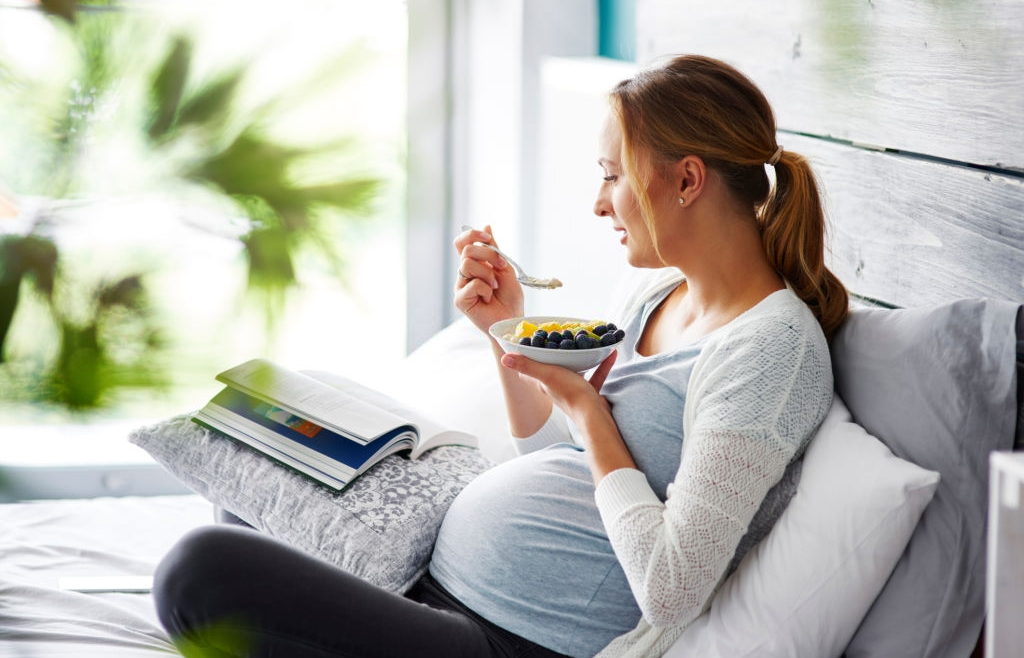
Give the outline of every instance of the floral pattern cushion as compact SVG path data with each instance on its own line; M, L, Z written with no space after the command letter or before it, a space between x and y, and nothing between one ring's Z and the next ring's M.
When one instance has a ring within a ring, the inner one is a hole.
M404 592L425 572L440 524L450 504L467 483L493 464L474 448L447 445L427 452L414 461L399 455L388 456L339 493L237 441L192 422L190 415L182 415L133 431L128 440L142 448L193 491L257 529L337 565L369 581L395 592Z

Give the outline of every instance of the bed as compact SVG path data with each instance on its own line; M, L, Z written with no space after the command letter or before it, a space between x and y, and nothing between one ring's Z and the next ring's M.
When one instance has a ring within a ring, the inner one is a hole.
M875 482L856 469L848 487L868 496L892 489L879 503L886 513L862 508L822 539L798 523L856 504L807 464L801 482L829 495L794 497L794 505L825 500L763 545L668 657L705 656L917 656L959 658L980 654L984 616L985 522L988 453L1022 447L1021 365L1024 334L1024 87L1013 77L1024 62L1024 5L1010 0L963 3L789 0L775 4L768 15L757 0L713 4L651 0L637 3L638 61L673 52L701 52L733 62L763 86L778 111L781 144L812 157L824 185L833 228L831 265L853 294L858 309L833 343L838 393L850 415L836 419L837 449L874 438L864 464L883 464L891 480ZM149 593L83 593L60 590L59 578L83 575L147 575L172 543L193 527L214 522L214 505L228 508L262 530L288 537L297 534L258 497L242 501L217 472L199 475L159 448L161 439L215 440L181 417L133 432L131 437L199 494L40 501L0 505L0 656L105 656L145 658L176 654L156 621ZM456 321L397 366L387 393L415 402L439 420L481 436L484 461L458 461L458 478L511 456L486 343L464 323ZM369 528L366 506L343 510L359 523L358 544L326 544L320 519L311 519L305 533L322 533L310 549L338 557L393 538ZM819 574L811 560L797 568L765 565L835 548L840 534L850 548ZM415 520L434 522L458 487L443 489ZM276 492L319 496L275 472ZM791 597L777 610L744 604L783 593ZM399 588L413 573L395 569L374 575ZM226 451L220 463L250 464L254 456ZM458 373L458 377L437 385L438 372ZM422 558L423 535L408 552ZM349 566L369 570L364 559ZM755 14L756 24L736 18ZM808 587L795 592L794 579Z
M906 654L877 653L869 646L845 655L971 655L981 629L984 564L975 563L984 550L985 466L989 448L1011 449L1021 434L1018 417L1022 324L1018 305L1007 302L995 313L978 299L914 310L860 309L854 319L865 331L861 337L839 335L836 341L863 365L863 346L875 344L893 319L904 324L896 333L945 322L964 327L999 324L951 369L953 383L980 359L988 359L986 379L1002 380L980 396L973 380L967 401L954 392L942 395L944 404L985 406L986 435L961 443L962 422L941 439L923 445L958 452L948 459L965 467L945 465L942 457L919 459L950 479L936 492L930 469L913 467L874 444L872 455L849 448L867 437L860 425L842 421L834 436L817 436L814 446L833 440L830 465L809 450L798 492L773 533L753 553L765 569L740 568L715 599L722 602L701 618L668 656L839 656L827 647L845 647L881 591L920 578L913 567L901 578L895 577L915 538L925 539L914 560L953 560L955 573L931 577L956 591L959 630L946 639L963 645L961 650ZM182 416L134 431L130 436L202 495L127 496L76 500L48 500L0 506L0 656L128 656L142 658L175 653L157 622L149 593L83 593L61 590L59 580L69 576L150 575L166 549L191 528L215 522L214 504L226 507L252 525L297 544L315 537L305 548L398 591L419 573L412 565L423 564L440 514L461 485L486 464L441 458L448 472L428 475L420 484L440 479L454 486L435 490L430 501L373 531L358 514L382 510L381 494L407 483L409 471L395 468L399 482L384 473L368 478L357 502L324 509L336 526L324 526L323 515L311 512L338 502L304 477L274 466L241 445L213 435ZM497 462L512 456L504 437L504 417L485 342L466 322L456 322L435 336L398 367L390 394L416 400L439 420L481 436L485 461ZM867 422L885 425L877 435L895 437L892 447L914 451L923 434L944 433L921 417L922 401L934 398L934 381L923 398L909 395L899 402L913 422L866 413ZM867 364L888 381L860 387L844 378L872 379L871 371L843 370L837 380L853 410L908 386L885 357L883 366ZM953 542L958 550L929 558L929 544L951 518L965 525ZM913 331L906 341L893 341L903 360L933 362L931 350L920 352L921 334ZM462 385L432 386L441 365L458 374ZM304 510L271 511L280 499L299 502ZM749 603L778 600L778 618ZM930 522L921 513L936 512L939 500L946 511ZM181 455L192 454L203 466L188 465ZM254 481L267 483L263 500ZM956 480L977 473L968 486ZM995 364L1009 356L1009 369ZM913 373L918 364L897 369Z

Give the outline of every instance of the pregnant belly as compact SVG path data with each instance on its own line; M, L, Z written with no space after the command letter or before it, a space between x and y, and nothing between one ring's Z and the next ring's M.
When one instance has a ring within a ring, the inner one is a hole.
M640 615L610 545L594 501L594 486L584 454L567 443L523 456L495 467L474 480L456 499L447 514L436 543L430 571L440 584L485 618L526 637L535 636L539 624L565 637L566 628L585 629L586 633L612 637L634 626Z
M440 551L456 550L462 559L483 558L489 555L503 555L515 564L536 560L536 551L542 551L544 562L575 555L612 554L595 502L593 483L583 453L572 445L559 446L526 455L489 470L473 481L456 499L447 514L438 542Z

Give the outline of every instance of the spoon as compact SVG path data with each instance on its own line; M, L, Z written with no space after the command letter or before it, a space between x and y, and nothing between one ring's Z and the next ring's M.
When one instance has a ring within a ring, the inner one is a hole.
M556 278L539 278L528 275L516 262L499 249L493 245L481 242L474 242L474 244L486 247L491 249L497 253L512 266L520 283L525 286L541 289L553 289L563 286L562 282ZM462 225L462 230L467 231L474 230L471 226Z

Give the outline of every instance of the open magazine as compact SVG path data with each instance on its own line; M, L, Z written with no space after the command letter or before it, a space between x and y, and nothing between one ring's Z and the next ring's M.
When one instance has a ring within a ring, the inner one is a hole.
M383 394L341 376L319 371L292 371L265 359L253 359L221 373L215 378L226 386L192 417L195 422L240 441L336 490L341 490L385 456L405 451L414 459L424 452L440 445L477 445L476 437L464 432L446 429L418 412Z

